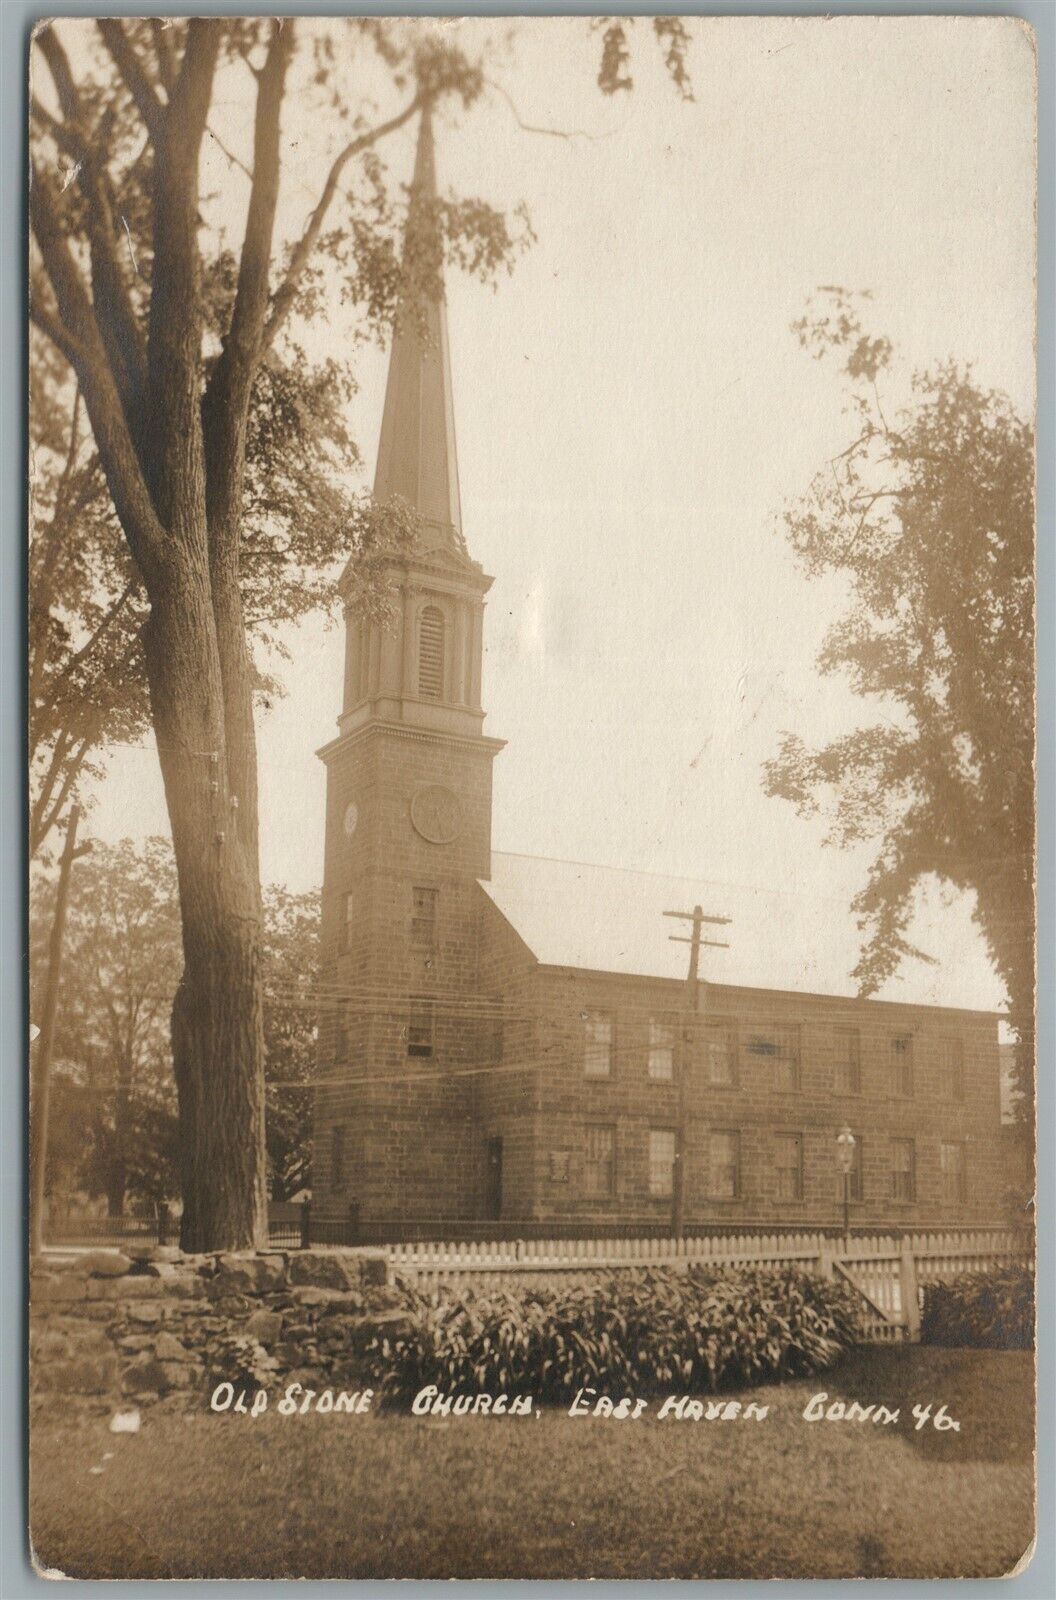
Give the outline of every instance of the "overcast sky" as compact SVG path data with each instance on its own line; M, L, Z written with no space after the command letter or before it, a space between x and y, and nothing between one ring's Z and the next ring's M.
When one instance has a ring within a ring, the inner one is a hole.
M910 371L953 354L1029 412L1033 403L1033 62L1026 34L1009 20L689 20L694 104L679 102L655 64L653 43L639 24L633 95L604 102L593 85L598 46L579 19L518 23L513 54L494 69L525 122L593 133L564 140L522 132L504 101L436 123L440 188L528 206L539 242L495 292L452 277L448 297L464 529L471 552L496 579L486 615L485 730L510 742L495 764L495 848L773 889L775 929L791 895L797 924L843 940L849 972L857 946L848 906L868 859L821 848L821 832L761 793L760 770L786 728L817 742L876 716L812 663L844 597L838 584L809 582L796 571L776 522L781 509L852 436L834 367L807 358L788 329L819 283L871 290L873 327L894 339L899 373L887 382L885 403L896 409ZM324 772L313 751L333 736L340 703L342 635L318 618L291 634L286 696L260 724L264 877L302 889L322 878ZM888 996L989 1006L1003 999L961 899L926 896L919 933L942 967L908 966ZM116 753L90 825L103 838L168 831L153 745ZM384 380L384 357L348 344L360 385L353 418L372 475ZM290 108L284 203L298 216L318 183L307 134ZM409 177L415 133L407 128L389 144L387 159ZM346 312L336 304L324 336L331 351L347 336ZM498 23L458 23L469 49Z

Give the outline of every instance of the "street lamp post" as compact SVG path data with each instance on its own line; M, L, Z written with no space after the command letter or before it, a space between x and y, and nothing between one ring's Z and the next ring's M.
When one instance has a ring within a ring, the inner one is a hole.
M845 1249L849 1240L849 1193L850 1177L853 1166L856 1141L855 1136L848 1126L844 1125L836 1137L837 1157L838 1168L843 1176L843 1226Z

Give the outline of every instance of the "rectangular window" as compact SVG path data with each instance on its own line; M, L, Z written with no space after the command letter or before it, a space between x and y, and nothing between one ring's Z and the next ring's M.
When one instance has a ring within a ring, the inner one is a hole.
M954 1038L943 1038L935 1041L939 1084L939 1093L942 1099L956 1102L963 1101L965 1092L964 1077L963 1047L961 1040Z
M334 1051L333 1058L335 1063L342 1063L348 1060L349 1050L349 1010L348 1003L339 1001L336 1005L334 1024Z
M607 1078L611 1075L614 1031L612 1014L608 1012L594 1011L585 1013L584 1028L584 1073L586 1077Z
M861 1089L860 1064L860 1039L859 1030L855 1028L836 1028L834 1032L834 1092L842 1094L859 1094Z
M650 1078L662 1080L672 1080L674 1068L675 1030L671 1025L656 1017L650 1018L649 1033L648 1074Z
M965 1164L965 1151L963 1142L942 1142L940 1146L940 1164L943 1201L949 1203L962 1202L966 1197Z
M708 1024L705 1030L706 1071L708 1084L718 1087L734 1085L735 1077L735 1037L732 1029L728 1024L716 1021Z
M649 1131L648 1148L648 1183L650 1196L656 1198L671 1198L673 1191L673 1175L676 1149L674 1130L654 1129Z
M852 1163L848 1176L848 1199L860 1203L864 1198L863 1169L863 1143L861 1135L855 1132L854 1137L855 1141L852 1151ZM843 1172L836 1172L836 1198L842 1202L844 1195Z
M334 1125L331 1130L331 1159L330 1166L331 1188L335 1190L343 1188L345 1180L344 1140L344 1127L339 1125Z
M773 1087L780 1093L799 1089L799 1026L785 1026L754 1032L748 1038L747 1049L752 1056L771 1062L773 1070Z
M434 1053L435 1020L433 1003L426 998L412 999L407 1032L407 1053L409 1057L432 1057Z
M592 1198L609 1198L614 1192L614 1167L615 1131L612 1126L589 1125L584 1132L583 1195Z
M346 892L341 896L340 905L340 923L338 931L338 954L347 953L351 946L351 939L354 922L354 898L351 892Z
M803 1199L803 1140L800 1134L780 1134L775 1137L775 1167L777 1182L777 1199L787 1201L797 1201Z
M907 1034L892 1035L889 1041L890 1091L893 1096L901 1098L908 1098L913 1096L913 1043L912 1036Z
M714 1130L709 1135L709 1194L717 1199L736 1199L740 1193L740 1134L734 1131Z
M890 1145L891 1179L891 1196L894 1201L912 1202L915 1198L915 1148L913 1139L892 1139Z
M439 892L436 888L424 887L413 887L412 892L411 943L418 947L434 948L436 943L438 897Z

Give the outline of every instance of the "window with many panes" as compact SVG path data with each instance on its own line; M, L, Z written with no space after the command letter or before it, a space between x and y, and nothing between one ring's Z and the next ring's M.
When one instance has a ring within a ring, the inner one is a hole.
M331 1130L331 1151L330 1168L331 1188L336 1189L343 1187L345 1180L344 1139L344 1128L340 1125L334 1125Z
M705 1029L706 1072L708 1084L717 1087L733 1085L735 1078L736 1054L734 1031L729 1024L716 1020L708 1023Z
M671 1080L674 1072L675 1038L675 1029L671 1024L660 1018L652 1017L649 1022L648 1074L650 1078L662 1080Z
M888 1043L890 1078L890 1091L893 1096L903 1098L912 1097L914 1091L913 1070L913 1040L910 1034L897 1034L890 1037Z
M671 1198L673 1191L673 1178L676 1148L675 1132L668 1129L651 1129L648 1138L648 1184L650 1196L657 1198Z
M801 1200L803 1196L803 1142L801 1134L777 1134L775 1138L775 1151L776 1197L780 1200Z
M863 1142L860 1134L855 1133L852 1151L852 1162L848 1175L848 1198L852 1201L860 1202L864 1199L863 1164ZM842 1201L844 1194L844 1174L839 1170L836 1175L836 1198Z
M615 1128L608 1125L588 1125L584 1131L583 1194L590 1198L608 1198L614 1193Z
M943 1202L952 1203L963 1201L966 1195L965 1150L963 1142L957 1141L943 1142L940 1146L940 1165Z
M435 1014L433 1001L423 998L418 998L411 1001L407 1032L407 1053L409 1057L433 1057L435 1040Z
M713 1130L709 1135L708 1149L709 1161L709 1194L716 1199L733 1199L738 1197L740 1192L740 1133L728 1130Z
M834 1089L836 1093L849 1094L859 1094L861 1089L860 1060L860 1034L857 1028L836 1028L834 1032Z
M439 890L433 887L416 887L412 888L412 906L411 939L413 946L433 948L436 943Z
M584 1014L584 1073L585 1077L606 1078L611 1075L612 1065L614 1026L612 1013L603 1011L592 1011Z
M915 1147L913 1139L891 1139L890 1147L891 1198L896 1201L909 1202L915 1200Z
M749 1036L746 1047L749 1054L761 1060L771 1063L773 1071L773 1087L778 1091L796 1090L799 1086L799 1026L772 1027L764 1031L755 1031Z
M935 1041L935 1048L940 1097L950 1101L962 1101L964 1097L964 1066L962 1041L956 1038L942 1038Z

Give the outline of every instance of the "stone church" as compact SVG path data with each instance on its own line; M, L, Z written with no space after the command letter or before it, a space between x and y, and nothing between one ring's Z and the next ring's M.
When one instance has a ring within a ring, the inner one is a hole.
M838 1226L847 1205L852 1226L934 1226L998 1220L1002 1193L997 1019L991 1014L810 992L816 964L803 958L788 971L752 970L753 940L740 936L747 982L687 982L689 922L664 916L716 892L645 874L495 853L491 845L492 767L505 742L484 732L482 665L486 598L493 582L467 550L460 504L446 311L442 298L394 334L374 485L377 497L402 496L421 516L419 543L393 573L399 606L384 623L357 613L352 585L344 583L346 638L343 701L336 738L320 752L327 771L321 1018L316 1093L313 1215L321 1229L368 1238L519 1232L596 1234L751 1225ZM432 133L423 121L413 181L435 193Z

